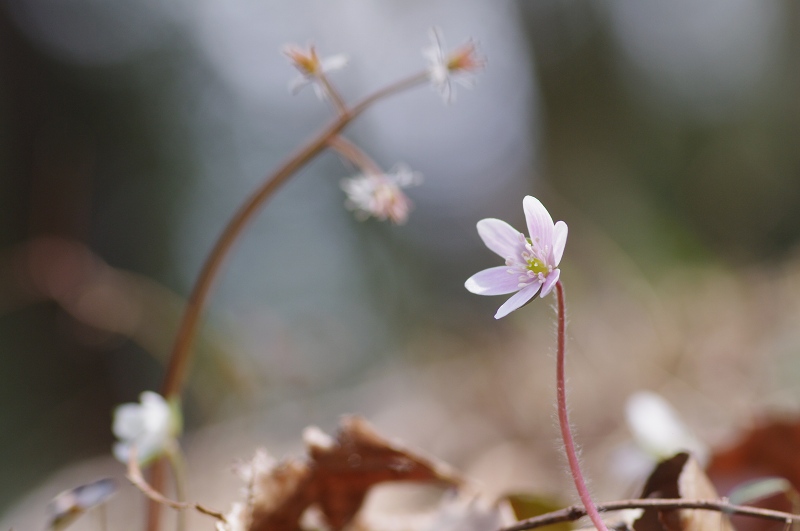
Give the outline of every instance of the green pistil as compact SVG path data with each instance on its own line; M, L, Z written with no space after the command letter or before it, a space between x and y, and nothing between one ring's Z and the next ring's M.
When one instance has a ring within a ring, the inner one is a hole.
M536 274L545 274L549 273L549 269L542 260L540 260L537 258L532 258L527 261L526 268Z

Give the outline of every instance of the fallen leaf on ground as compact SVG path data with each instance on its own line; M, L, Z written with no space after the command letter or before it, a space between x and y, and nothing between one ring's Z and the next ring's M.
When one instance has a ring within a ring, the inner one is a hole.
M313 506L318 509L327 527L334 531L342 530L357 514L372 487L385 482L408 481L431 482L452 486L460 485L463 480L448 465L411 450L378 434L364 419L356 416L343 417L337 437L332 438L315 428L310 428L304 433L309 454L304 458L289 458L257 472L252 481L250 531L295 531L301 529L301 520L306 510Z
M716 500L720 498L711 482L696 461L688 453L680 453L658 464L648 479L640 498L669 498L693 500ZM633 523L634 531L734 531L729 519L720 512L693 509L661 510L652 508L643 510L642 516Z

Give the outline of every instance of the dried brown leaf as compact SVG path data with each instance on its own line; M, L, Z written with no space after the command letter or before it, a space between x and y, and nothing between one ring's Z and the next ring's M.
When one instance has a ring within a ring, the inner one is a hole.
M649 477L641 496L643 498L667 498L699 500L718 500L719 496L710 481L696 461L688 453L681 453L660 463ZM720 512L687 509L677 510L659 510L651 508L645 510L640 518L634 522L634 531L733 531L728 518Z
M350 522L359 510L371 488L378 484L391 481L427 481L455 485L462 481L447 465L423 456L381 436L363 418L353 416L343 418L339 432L334 440L313 428L307 431L308 457L304 460L292 459L282 462L254 480L254 498L250 531L294 531L300 529L300 520L305 510L312 506L318 507L332 531L338 531Z

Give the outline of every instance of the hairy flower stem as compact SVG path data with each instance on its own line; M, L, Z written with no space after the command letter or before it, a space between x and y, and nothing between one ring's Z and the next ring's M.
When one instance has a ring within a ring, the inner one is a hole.
M557 307L558 312L557 319L557 407L560 427L570 470L578 493L589 517L598 531L608 531L591 497L580 469L579 462L568 418L568 413L566 399L565 356L566 336L565 332L566 324L564 294L562 283L560 281L556 283Z
M351 122L377 101L426 82L429 78L426 70L378 90L349 109L336 105L339 113L335 120L303 146L261 184L243 203L226 225L206 259L199 275L193 286L177 331L160 394L168 400L181 394L192 353L192 346L203 310L223 264L233 246L255 215L282 184L317 155ZM160 527L160 505L150 502L146 530L158 531ZM163 471L152 475L151 485L155 491L162 492L164 483ZM163 466L155 462L155 469L161 471Z

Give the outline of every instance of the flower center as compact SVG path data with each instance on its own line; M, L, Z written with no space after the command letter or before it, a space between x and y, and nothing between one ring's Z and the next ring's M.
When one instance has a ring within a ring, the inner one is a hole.
M296 66L304 75L313 76L318 75L320 68L320 61L313 46L312 45L307 53L302 50L291 50L286 53Z
M474 71L483 66L484 62L476 56L476 49L474 43L470 42L457 49L447 56L446 61L447 70L451 72L468 71Z
M537 276L541 274L545 276L550 272L550 268L541 260L535 257L529 257L526 261L526 269L532 272Z

